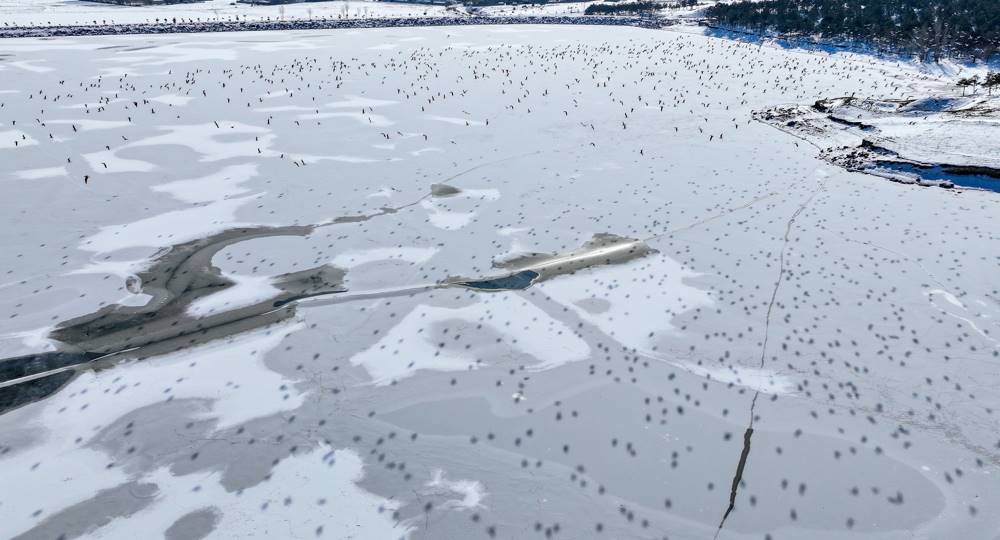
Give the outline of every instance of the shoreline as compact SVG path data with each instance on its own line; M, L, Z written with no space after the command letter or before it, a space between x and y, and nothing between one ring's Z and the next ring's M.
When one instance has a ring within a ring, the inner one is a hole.
M631 26L650 29L656 29L677 24L674 20L656 16L473 16L469 17L384 17L360 19L322 19L271 21L226 21L120 24L13 27L0 29L0 39L81 36L207 33L232 32L305 30L456 26L513 25L573 25L596 26Z

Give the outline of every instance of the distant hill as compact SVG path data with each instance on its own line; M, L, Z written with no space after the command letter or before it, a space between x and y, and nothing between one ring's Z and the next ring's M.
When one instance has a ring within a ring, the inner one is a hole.
M827 39L859 41L897 52L912 52L926 61L936 61L946 57L985 59L995 57L1000 49L1000 2L993 0L780 0L745 1L715 4L706 11L707 16L720 24L760 32L798 33Z
M88 0L92 2L110 4L132 6L165 5L173 4L196 3L206 1L204 0Z

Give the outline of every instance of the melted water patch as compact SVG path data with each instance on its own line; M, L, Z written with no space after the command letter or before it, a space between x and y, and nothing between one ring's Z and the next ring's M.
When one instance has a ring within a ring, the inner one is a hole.
M876 170L882 170L891 174L895 173L913 177L920 181L935 183L947 187L957 186L965 188L977 189L1000 192L1000 171L994 175L981 173L987 173L991 171L973 168L966 171L958 167L936 165L930 166L923 166L909 163L894 161L876 161Z
M487 290L521 290L530 287L539 276L539 273L531 270L526 270L505 276L489 279L473 281L464 281L457 284L474 289Z
M0 413L16 408L24 404L46 397L60 388L73 377L73 366L87 363L99 357L98 353L51 351L0 360Z

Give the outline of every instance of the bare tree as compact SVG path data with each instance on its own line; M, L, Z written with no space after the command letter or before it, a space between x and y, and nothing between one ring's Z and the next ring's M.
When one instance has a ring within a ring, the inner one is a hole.
M990 96L992 96L992 89L997 86L1000 86L1000 72L990 71L986 75L982 85L987 88Z
M970 78L961 78L956 82L956 86L962 88L962 95L965 96L966 90L969 86L973 86Z

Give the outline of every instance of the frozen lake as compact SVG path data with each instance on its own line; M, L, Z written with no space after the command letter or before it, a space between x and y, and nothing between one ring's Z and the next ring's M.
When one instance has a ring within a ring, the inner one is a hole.
M899 99L943 91L950 84L911 65L848 54L829 55L721 40L687 32L595 27L509 26L0 40L0 244L0 359L38 355L34 364L0 360L0 479L0 538L136 538L136 531L169 538L420 538L879 539L997 538L1000 381L999 193L903 185L830 165L806 142L751 118L752 111L852 94Z

